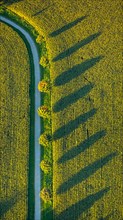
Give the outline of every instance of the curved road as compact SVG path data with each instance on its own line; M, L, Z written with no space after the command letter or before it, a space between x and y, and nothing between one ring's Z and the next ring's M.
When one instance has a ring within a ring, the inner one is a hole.
M35 185L34 183L35 191L35 196L34 219L37 220L41 220L41 210L40 212L41 203L39 194L40 194L41 177L40 166L40 154L41 154L40 150L40 146L38 142L38 139L41 133L40 119L37 113L37 109L40 105L40 93L37 88L38 83L40 80L40 69L38 52L36 47L35 43L32 38L27 31L22 28L22 27L18 25L14 22L9 19L4 17L5 16L0 16L0 21L2 21L8 24L16 29L24 35L30 46L33 58L34 67L35 83L35 131L34 135L35 145Z

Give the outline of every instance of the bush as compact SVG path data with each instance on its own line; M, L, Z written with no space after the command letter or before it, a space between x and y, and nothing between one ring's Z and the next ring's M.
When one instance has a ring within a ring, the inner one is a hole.
M49 134L45 133L44 133L40 136L39 140L39 144L43 145L44 147L48 146L50 141L51 141L51 136Z
M40 198L45 202L51 201L51 193L49 189L47 188L43 188L40 193Z
M50 83L49 83L44 80L43 80L39 82L38 85L38 90L41 92L49 92L50 88Z
M45 68L49 66L49 61L47 56L45 55L43 56L42 56L40 60L40 64Z
M43 172L44 170L44 173L49 173L51 170L51 166L50 162L46 160L42 160L40 164L40 168L41 168Z
M37 111L39 116L45 118L49 118L50 116L50 111L47 106L40 106Z
M44 37L40 35L38 35L36 39L36 42L40 44L41 43L44 41Z

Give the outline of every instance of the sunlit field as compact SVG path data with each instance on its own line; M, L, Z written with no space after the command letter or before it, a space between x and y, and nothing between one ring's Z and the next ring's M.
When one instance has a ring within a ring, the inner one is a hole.
M1 145L0 149L1 153L1 172L0 191L1 197L0 201L1 207L0 216L2 220L9 220L26 219L28 210L28 175L29 165L28 167L29 159L29 88L30 76L28 55L27 50L23 41L18 34L5 24L1 23L0 30L0 62L1 82L0 80L1 88Z
M121 102L123 77L121 72L122 66L122 56L121 51L122 43L122 17L121 0L97 1L85 0L65 0L49 0L45 1L41 0L19 1L8 6L8 8L22 17L35 27L39 34L45 37L50 63L50 74L52 86L51 96L52 114L53 152L53 220L99 220L103 219L122 220L122 179L121 175L122 167L122 145L121 141L122 127L122 100ZM7 102L7 109L10 107ZM4 79L8 81L8 76ZM29 98L24 96L27 100Z

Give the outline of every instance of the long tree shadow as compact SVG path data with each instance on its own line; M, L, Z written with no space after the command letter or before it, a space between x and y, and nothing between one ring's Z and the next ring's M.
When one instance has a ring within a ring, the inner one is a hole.
M59 60L63 59L69 56L78 50L82 47L88 44L94 40L101 35L101 32L99 32L94 34L93 34L88 37L77 43L73 46L64 51L54 58L53 59L52 61L55 62Z
M42 219L53 220L53 210L47 208L46 210L45 208L45 210L41 212Z
M61 138L69 134L77 128L78 128L80 124L84 123L91 117L95 114L97 110L95 108L79 116L74 120L72 120L66 124L55 131L53 135L53 140L56 140Z
M17 3L21 1L24 1L22 0L1 0L0 3L0 5L7 5L8 6L12 4Z
M3 217L5 213L11 209L19 200L20 199L22 198L23 192L18 192L14 195L12 195L14 196L10 198L5 200L1 200L0 203L0 217Z
M114 211L112 212L106 216L104 217L99 218L99 220L110 220L114 213Z
M60 34L64 32L73 27L85 19L87 16L83 16L67 24L60 28L55 31L54 31L48 35L51 37L55 37Z
M77 220L83 212L84 212L89 209L93 206L95 202L102 198L110 189L110 187L107 187L103 189L96 193L90 195L76 203L72 205L62 212L57 216L56 217L55 219L60 220Z
M65 98L61 98L58 102L57 101L53 108L54 113L55 112L58 112L69 106L74 103L79 99L83 97L88 93L90 92L93 87L93 84L90 84L86 85L80 89L74 92L69 95L64 97Z
M32 17L38 16L40 14L52 7L54 4L53 4L51 5L50 5L39 11L32 15Z
M58 194L64 193L65 192L76 185L80 183L92 175L99 169L103 167L105 165L111 160L113 160L111 159L117 155L117 153L115 152L110 154L105 157L103 157L97 160L91 164L90 164L84 168L79 171L79 172L75 174L67 181L60 185L60 186L57 191Z
M60 86L65 84L69 82L73 79L79 76L86 71L95 65L103 58L105 57L103 56L97 56L97 57L89 59L88 59L85 61L79 64L78 64L66 71L65 71L58 76L55 80L54 85L56 86Z
M58 162L59 164L64 163L67 161L68 161L79 155L79 154L83 152L90 147L96 142L106 135L106 131L104 130L100 131L97 132L93 135L88 138L82 142L77 146L75 146L67 152L60 158L59 158Z

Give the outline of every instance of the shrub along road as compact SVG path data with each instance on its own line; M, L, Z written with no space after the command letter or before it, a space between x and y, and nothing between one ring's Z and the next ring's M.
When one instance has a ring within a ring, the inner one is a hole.
M38 139L41 133L41 129L39 116L37 114L37 109L40 105L40 93L37 88L39 86L37 86L40 80L40 69L38 52L35 44L32 38L27 31L18 25L14 22L9 19L2 16L0 16L0 20L13 27L23 35L25 35L24 36L28 42L29 43L32 54L34 66L35 85L35 114L34 121L35 119L34 126L34 131L35 157L35 186L34 184L35 190L34 188L35 194L35 199L34 203L35 207L34 214L34 219L36 220L40 220L41 218L41 203L39 195L40 194L41 180L40 163L40 154L41 154L40 150L40 146L38 142Z

